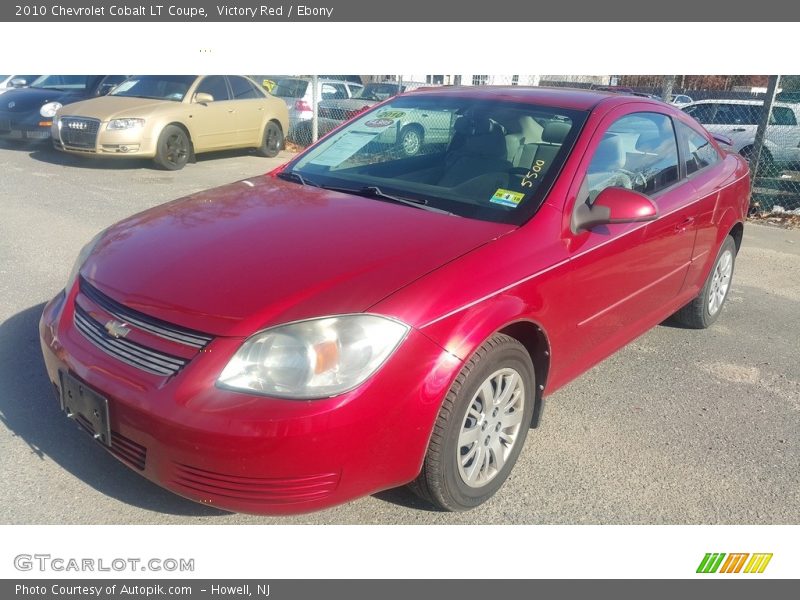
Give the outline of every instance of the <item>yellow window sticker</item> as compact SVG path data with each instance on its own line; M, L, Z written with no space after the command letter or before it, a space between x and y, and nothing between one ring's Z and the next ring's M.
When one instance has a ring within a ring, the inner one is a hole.
M490 200L490 202L513 208L516 208L524 198L525 194L500 188L494 194Z

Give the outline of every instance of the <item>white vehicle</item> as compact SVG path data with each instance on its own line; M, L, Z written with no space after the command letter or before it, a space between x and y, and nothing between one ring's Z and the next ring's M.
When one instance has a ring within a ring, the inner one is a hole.
M752 157L753 148L756 132L763 107L763 102L758 100L736 100L715 99L697 101L683 107L682 110L694 118L713 134L721 134L731 139L733 149L748 160ZM800 104L781 102L775 102L766 132L762 156L762 165L800 165Z
M683 106L693 102L692 98L687 95L683 94L678 94L670 96L670 104L677 106Z
M0 94L2 94L10 89L29 86L33 81L39 77L39 75L0 75Z

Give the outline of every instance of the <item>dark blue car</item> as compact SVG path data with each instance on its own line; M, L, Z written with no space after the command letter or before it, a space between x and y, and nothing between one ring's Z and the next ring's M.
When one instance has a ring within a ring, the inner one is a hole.
M0 96L0 139L31 140L46 140L50 138L50 129L55 112L64 105L90 98L104 95L128 77L123 75L43 75L30 83L30 87L8 90Z

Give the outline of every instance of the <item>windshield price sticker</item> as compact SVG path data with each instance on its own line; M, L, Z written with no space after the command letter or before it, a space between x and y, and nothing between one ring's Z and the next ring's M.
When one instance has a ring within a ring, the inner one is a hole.
M333 140L330 146L317 157L311 160L311 164L323 166L335 167L338 166L350 158L370 142L376 138L379 133L372 131L353 131L346 133L337 139Z
M517 208L518 206L524 198L524 194L500 188L494 194L489 202L513 208Z

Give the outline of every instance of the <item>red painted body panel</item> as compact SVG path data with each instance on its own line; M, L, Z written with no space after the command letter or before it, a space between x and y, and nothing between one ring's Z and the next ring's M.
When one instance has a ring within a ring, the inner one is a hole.
M137 215L110 229L82 270L83 277L112 300L156 318L215 336L207 347L192 353L167 341L148 339L148 345L190 361L177 375L164 378L123 363L95 347L73 325L75 306L104 318L105 312L74 287L47 305L39 328L48 374L55 385L66 370L109 399L116 447L111 450L131 465L130 453L145 453L143 475L181 495L226 509L260 513L283 513L313 510L410 481L418 474L440 403L464 362L491 334L521 321L539 326L548 351L545 393L560 387L671 314L697 294L726 235L746 217L749 190L747 165L733 154L653 197L660 216L649 223L616 224L574 234L569 221L586 167L606 127L621 115L641 110L662 112L698 128L685 114L663 104L626 96L564 90L453 90L448 88L414 93L471 95L592 111L559 176L535 217L521 227L458 218L331 192L266 177L205 192ZM394 317L411 326L409 336L374 375L353 391L325 400L299 401L268 398L219 389L214 382L244 339L263 327L305 318L364 311Z

